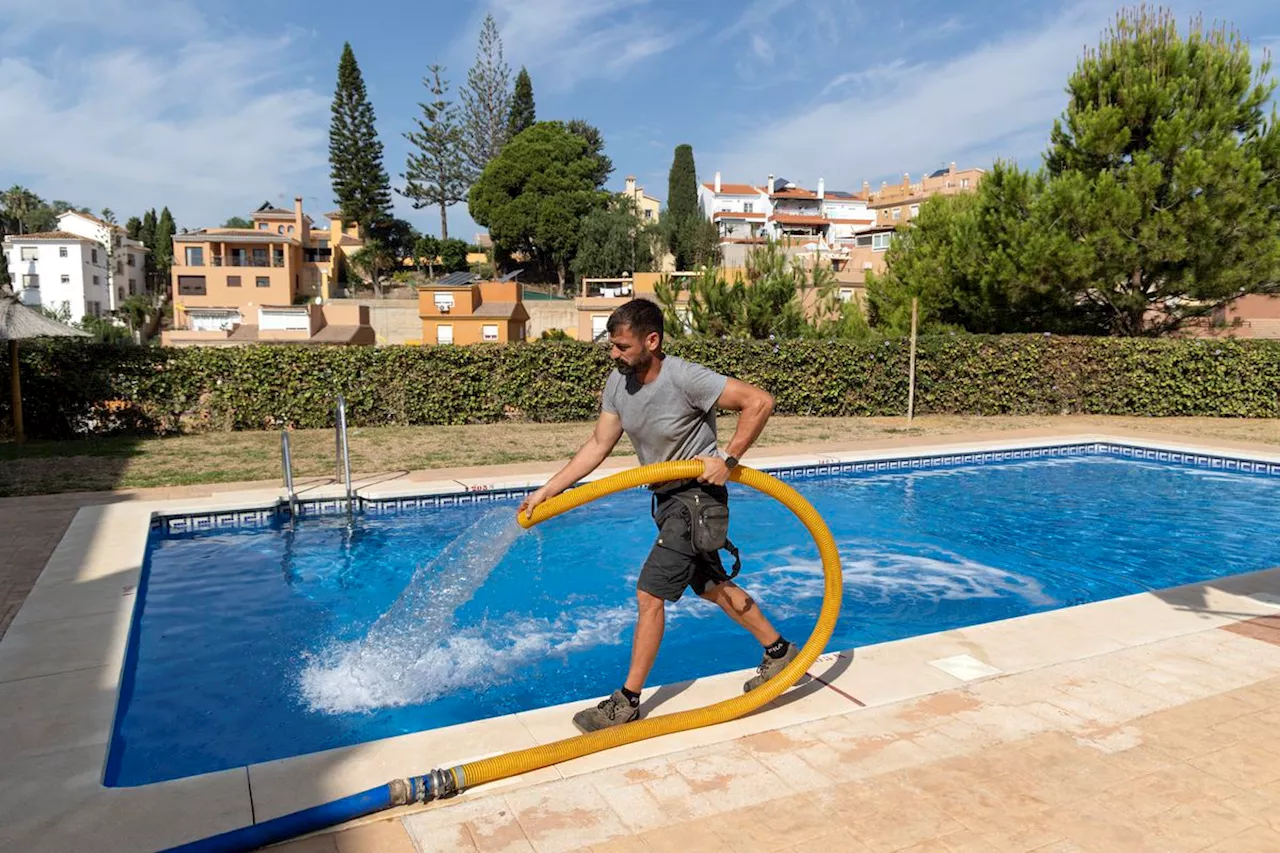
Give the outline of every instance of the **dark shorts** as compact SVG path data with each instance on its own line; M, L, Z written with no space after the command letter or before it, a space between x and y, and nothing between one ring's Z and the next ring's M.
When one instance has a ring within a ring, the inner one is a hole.
M729 580L718 553L697 553L692 546L690 530L691 519L688 509L678 499L658 493L655 497L653 516L659 531L657 539L641 570L637 589L671 602L679 600L687 586L696 594L703 594L718 584ZM727 504L728 496L726 487L696 484L686 488L700 488L719 501Z

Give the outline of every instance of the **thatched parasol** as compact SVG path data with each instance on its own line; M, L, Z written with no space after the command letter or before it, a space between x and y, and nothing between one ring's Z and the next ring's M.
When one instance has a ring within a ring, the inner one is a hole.
M22 411L20 375L18 356L18 341L43 337L92 337L88 333L55 321L21 304L14 296L0 293L0 340L8 340L11 380L13 430L15 439L20 445L25 440Z

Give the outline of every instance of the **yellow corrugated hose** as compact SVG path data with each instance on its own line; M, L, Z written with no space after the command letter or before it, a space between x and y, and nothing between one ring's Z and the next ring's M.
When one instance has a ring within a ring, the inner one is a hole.
M713 725L738 718L767 704L795 684L820 655L833 633L841 602L842 582L840 558L834 539L818 512L794 489L768 474L738 465L731 474L731 480L756 489L779 501L797 516L818 544L824 575L824 597L815 628L797 656L779 674L751 692L698 709L649 718L536 747L524 749L454 767L449 771L459 789L518 775L584 755L670 733ZM703 473L703 463L695 460L654 464L637 468L574 488L535 507L532 518L518 515L519 522L525 529L614 492L660 482L696 478Z

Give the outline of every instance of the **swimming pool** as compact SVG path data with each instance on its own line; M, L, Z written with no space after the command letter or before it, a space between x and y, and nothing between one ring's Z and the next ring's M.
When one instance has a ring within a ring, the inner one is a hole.
M481 503L420 507L377 506L348 523L344 516L301 518L293 527L278 519L225 529L178 530L178 520L153 529L128 648L105 780L108 785L136 785L280 758L564 702L613 690L626 670L634 579L654 533L644 492L613 496L524 534L511 521L517 498L499 496ZM1202 466L1168 462L1170 456L1089 444L1010 459L997 454L805 468L785 473L824 516L839 544L845 568L845 604L830 649L843 649L1280 565L1280 516L1257 508L1277 505L1280 477L1240 469L1244 463L1204 458ZM742 581L789 637L803 640L815 620L822 585L817 553L798 521L764 497L735 486L733 537L745 553ZM670 610L668 633L650 683L668 683L755 665L759 648L709 604L688 597Z

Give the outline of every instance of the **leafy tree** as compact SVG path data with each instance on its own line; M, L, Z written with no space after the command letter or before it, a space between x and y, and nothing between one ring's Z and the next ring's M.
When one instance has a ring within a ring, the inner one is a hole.
M252 229L253 225L252 221L240 216L232 216L225 221L222 226L223 228L246 229Z
M572 264L573 271L577 277L618 277L625 273L653 271L655 248L659 238L657 223L646 224L640 219L633 199L620 195L612 199L608 208L593 210L582 220L580 244Z
M469 193L469 207L473 220L488 228L497 248L504 252L525 251L556 271L562 293L578 245L580 224L587 214L606 205L608 197L597 182L600 166L597 154L592 154L588 141L559 122L538 122L511 142L481 175Z
M507 133L507 139L513 138L536 122L536 110L531 79L526 69L522 67L516 79L511 105Z
M389 179L383 164L383 145L377 138L374 109L368 99L364 81L350 45L345 43L339 64L336 90L331 108L332 116L329 136L331 177L334 196L345 219L357 223L367 231L378 221L388 217L391 205L391 192Z
M482 25L475 63L468 73L467 87L463 90L464 136L464 152L473 175L479 175L501 151L507 139L511 108L510 70L503 57L503 46L493 14L487 14Z
M697 227L701 218L698 208L696 170L692 147L686 143L676 147L669 172L668 209L664 221L668 236L668 248L675 257L677 269L685 270L694 268L697 242Z
M1271 98L1276 86L1268 57L1253 67L1248 47L1237 31L1218 24L1208 30L1198 18L1183 37L1168 10L1143 8L1121 12L1098 48L1086 52L1068 82L1069 101L1062 118L1054 123L1047 157L1046 221L1053 222L1058 239L1033 261L1040 273L1054 276L1071 297L1102 312L1112 333L1125 335L1168 334L1245 293L1275 293L1280 286L1280 127Z
M100 213L99 218L110 224L116 224L116 216L113 210L109 208L103 208Z
M614 169L611 158L603 153L605 145L603 137L598 129L580 118L569 121L567 127L570 132L580 136L587 142L589 156L595 164L592 174L592 179L598 187L603 187Z
M385 244L375 237L369 237L362 248L350 256L352 266L367 277L372 287L376 298L382 298L382 278L396 270L397 264L395 253Z
M441 264L445 272L463 271L468 269L467 255L469 247L465 241L454 238L439 241L439 256Z
M142 219L136 216L128 218L126 225L126 234L130 240L140 240L142 228Z
M415 268L421 271L424 265L428 267L428 277L435 278L434 268L440 252L440 240L430 235L422 235L415 241L413 252Z
M31 220L43 203L37 195L29 190L19 185L14 185L0 197L5 213L5 217L13 223L13 232L17 234L33 233L37 230L31 227Z
M464 157L462 129L458 122L457 108L447 99L448 81L442 79L443 66L433 65L428 69L432 77L423 81L434 99L427 103L421 103L422 117L415 120L419 129L404 135L417 149L409 153L404 175L406 186L400 193L411 199L416 210L433 205L439 206L442 238L448 239L447 207L465 200L471 176Z

